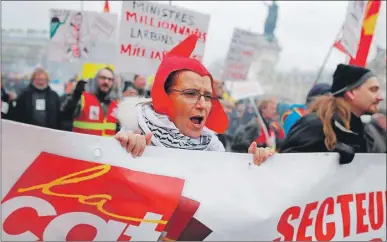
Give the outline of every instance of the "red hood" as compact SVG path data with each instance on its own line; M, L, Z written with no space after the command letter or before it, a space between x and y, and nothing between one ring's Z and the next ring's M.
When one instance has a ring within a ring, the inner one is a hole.
M153 107L157 113L168 115L169 117L173 116L171 101L165 91L164 86L166 80L172 72L180 70L190 70L202 76L209 76L211 79L213 90L214 90L213 78L206 68L197 60L190 57L196 45L198 39L196 35L191 35L171 50L163 59L156 73L154 82L151 93ZM205 126L219 134L226 132L228 125L228 119L221 104L218 100L212 100L212 108L206 122Z

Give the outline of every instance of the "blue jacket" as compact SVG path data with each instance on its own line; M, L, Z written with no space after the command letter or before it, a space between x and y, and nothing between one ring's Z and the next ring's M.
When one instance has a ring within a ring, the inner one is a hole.
M295 105L291 105L289 110L282 115L281 119L282 121L285 134L285 136L287 135L294 124L303 116L305 116L303 114L307 108L308 107L304 104L293 104Z

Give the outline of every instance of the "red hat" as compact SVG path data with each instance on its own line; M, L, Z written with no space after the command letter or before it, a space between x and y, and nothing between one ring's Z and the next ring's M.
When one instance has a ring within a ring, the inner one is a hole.
M151 92L152 102L154 109L157 113L163 114L172 117L173 113L171 102L172 102L165 91L164 86L166 80L172 72L180 70L190 70L202 76L209 76L211 80L213 89L213 78L206 68L197 60L189 57L195 48L198 38L196 35L191 35L171 50L163 59L156 73L154 83ZM228 125L228 118L219 100L215 99L212 102L212 107L209 115L206 121L206 127L214 131L219 134L226 132ZM216 97L215 92L212 96Z

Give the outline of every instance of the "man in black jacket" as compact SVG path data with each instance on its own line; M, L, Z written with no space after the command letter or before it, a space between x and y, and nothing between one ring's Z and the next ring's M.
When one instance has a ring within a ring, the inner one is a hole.
M14 107L10 110L9 117L10 119L15 121L38 126L55 129L60 129L60 102L58 94L50 88L48 84L49 80L49 76L45 70L41 68L36 68L32 75L30 84L18 97L15 102Z
M381 95L379 82L374 73L367 69L349 65L339 64L333 76L333 83L331 89L331 94L319 97L312 103L310 108L312 113L305 116L296 122L286 138L280 151L281 153L296 152L339 152L341 155L340 163L347 163L352 161L355 153L367 153L370 140L370 136L366 135L364 131L364 126L359 116L366 114L372 114L378 112L378 105L383 99Z

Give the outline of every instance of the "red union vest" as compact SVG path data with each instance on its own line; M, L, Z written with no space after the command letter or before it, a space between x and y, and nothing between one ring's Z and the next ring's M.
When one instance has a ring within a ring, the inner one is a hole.
M75 118L73 122L73 132L81 133L100 136L111 136L115 135L117 126L117 119L112 115L115 108L117 108L117 101L112 101L109 106L106 117L104 117L104 113L99 101L96 96L90 93L83 92L81 99L81 109L79 117Z

